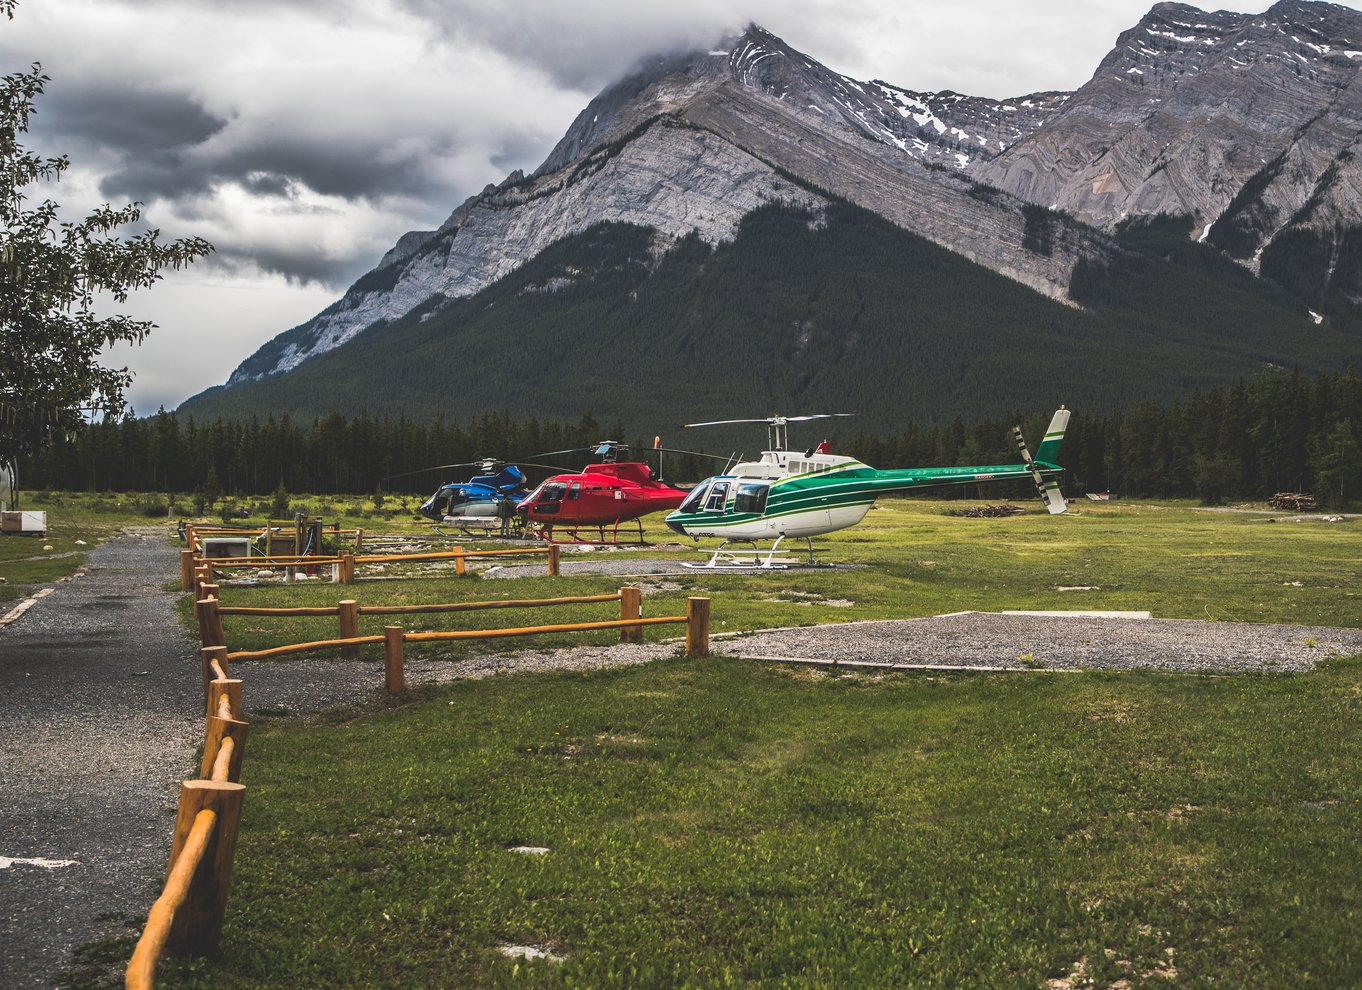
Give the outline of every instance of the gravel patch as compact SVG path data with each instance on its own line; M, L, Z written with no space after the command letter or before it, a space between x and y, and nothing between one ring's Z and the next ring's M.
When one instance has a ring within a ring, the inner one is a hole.
M243 706L248 722L253 713L304 715L371 700L383 693L384 667L379 660L321 658L242 662L232 667L232 675L243 680ZM679 642L656 642L550 650L527 650L511 654L491 654L456 660L408 657L403 665L407 688L445 684L467 679L551 671L586 671L638 665L678 655L682 646Z
M714 652L752 658L833 659L871 663L969 665L1003 668L1032 667L1052 669L1157 670L1199 672L1295 672L1307 670L1329 655L1362 655L1362 629L1178 620L1003 615L995 613L967 613L924 619L859 622L763 632L713 642Z

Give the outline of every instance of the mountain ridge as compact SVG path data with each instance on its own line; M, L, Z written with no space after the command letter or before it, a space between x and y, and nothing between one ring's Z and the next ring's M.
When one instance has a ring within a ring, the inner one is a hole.
M1166 256L1208 272L1216 252L1286 288L1300 308L1283 323L1283 340L1292 340L1308 306L1346 331L1362 298L1362 176L1354 150L1362 140L1362 13L1310 0L1281 0L1263 14L1209 13L1178 3L1159 3L1121 36L1087 83L1072 93L1046 92L1002 100L918 91L838 74L755 24L713 48L644 61L589 102L533 174L514 173L461 203L436 230L408 232L336 302L312 319L277 336L244 361L212 396L289 374L361 337L428 320L499 283L558 244L607 223L647 229L658 259L692 237L713 248L733 241L753 213L775 206L806 212L815 226L845 201L1066 306L1091 308L1130 298L1129 277L1152 277L1148 259L1122 241L1130 217L1176 218L1177 237L1163 242ZM1265 360L1290 362L1290 352L1267 346ZM1213 293L1239 291L1226 276ZM572 285L576 276L565 271L554 285ZM1185 331L1169 323L1163 330L1173 340ZM1305 360L1320 350L1301 338ZM1188 255L1176 241L1206 248Z

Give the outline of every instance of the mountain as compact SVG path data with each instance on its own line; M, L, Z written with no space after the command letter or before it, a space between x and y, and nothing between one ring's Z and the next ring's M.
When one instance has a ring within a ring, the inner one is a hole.
M901 433L903 425L1069 405L1083 409L1178 397L1203 383L1245 380L1285 353L1296 353L1305 372L1344 366L1357 349L1357 334L1313 323L1293 300L1281 298L1209 247L1185 241L1185 229L1127 231L1120 264L1083 263L1077 283L1086 309L1051 300L902 228L864 208L838 199L818 207L767 204L745 215L731 239L712 246L696 233L674 240L651 227L605 222L571 235L474 295L420 308L403 318L369 330L285 375L204 395L192 412L244 419L264 411L306 418L333 411L430 419L437 411L464 422L487 410L525 422L537 416L573 422L587 412L653 434L687 420L741 417L784 410L851 412L857 430ZM1169 240L1179 239L1199 260L1166 261Z
M1330 369L1356 358L1359 336L1351 314L1362 285L1362 240L1351 146L1362 126L1351 108L1362 49L1362 14L1332 5L1284 0L1260 16L1160 4L1124 35L1084 88L997 101L858 81L831 71L757 26L711 50L651 60L591 101L533 175L515 174L462 203L436 231L411 232L325 312L271 340L217 387L181 407L205 415L271 410L476 410L498 402L511 382L530 413L625 415L646 406L670 417L734 397L734 413L836 399L847 387L871 410L930 418L1034 404L1036 382L1097 403L1160 394L1249 374L1266 363ZM757 236L770 223L804 246L795 250ZM903 259L915 259L936 274L928 283ZM905 377L913 396L887 398Z
M1045 122L995 157L970 169L972 176L1017 196L1066 212L1103 228L1131 215L1180 214L1193 218L1193 236L1204 237L1247 265L1294 289L1319 309L1349 309L1362 301L1362 162L1357 156L1362 130L1362 12L1332 4L1282 0L1261 14L1211 13L1177 3L1158 3L1136 26L1123 33L1091 79Z
M986 159L1039 124L1064 96L1044 93L1004 103L940 94L915 93L838 76L756 26L716 50L653 61L590 102L538 170L528 178L518 172L466 201L435 231L409 233L332 307L266 344L233 373L229 386L290 370L380 321L397 319L434 298L468 297L563 238L601 221L641 224L678 238L695 230L710 245L730 239L744 215L766 202L821 205L820 189L843 197L1050 296L1064 297L1073 263L1092 238L1089 231L1063 217L1034 219L1019 201L986 193L958 172L960 163ZM1046 227L1047 251L1032 250L1023 244L1038 223Z

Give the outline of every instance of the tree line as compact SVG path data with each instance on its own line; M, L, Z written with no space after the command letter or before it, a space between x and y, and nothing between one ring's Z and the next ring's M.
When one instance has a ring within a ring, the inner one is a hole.
M512 419L508 414L486 413L465 423L334 415L305 420L280 417L204 421L163 411L144 419L126 418L90 424L64 435L20 465L25 489L196 492L207 484L226 494L255 495L279 490L314 493L429 493L439 481L462 480L475 472L472 468L423 469L492 457L513 461L568 448L587 448L605 438L628 438L620 422L604 426L588 414L573 422ZM1113 411L1076 410L1060 458L1067 470L1066 492L1071 495L1108 490L1122 495L1166 498L1195 497L1207 503L1263 499L1278 491L1311 492L1324 506L1343 506L1362 498L1362 378L1354 371L1316 376L1269 368L1245 383L1199 390L1174 403L1148 403ZM1012 462L1017 458L1010 427L1020 423L1033 451L1041 439L1049 414L907 426L898 433L854 436L837 446L878 468ZM665 466L669 480L694 481L718 470L709 461L674 455ZM578 468L590 458L584 452L558 457L565 470ZM651 438L633 438L636 448L651 447ZM997 488L963 494L990 496Z
M1362 380L1355 371L1311 377L1270 367L1242 384L1198 390L1173 403L1147 403L1109 412L1075 412L1059 457L1066 469L1066 494L1109 491L1123 495L1164 498L1198 498L1205 504L1264 499L1283 491L1310 492L1325 506L1343 507L1362 498ZM968 424L958 419L942 427L923 429L912 427L895 436L857 438L853 444L859 456L877 466L909 466L934 463L1009 463L1017 457L1009 435L1012 423L1020 423L1033 451L1049 419L1034 415L1027 420L996 418Z

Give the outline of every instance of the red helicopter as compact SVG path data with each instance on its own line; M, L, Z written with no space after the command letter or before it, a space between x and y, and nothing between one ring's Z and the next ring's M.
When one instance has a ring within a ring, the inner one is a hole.
M646 462L618 460L630 448L616 441L604 441L594 447L551 452L556 455L590 449L602 462L584 466L580 472L558 474L547 479L517 504L517 510L540 537L551 542L619 544L619 524L632 521L638 524L638 544L644 543L641 516L678 507L690 492L662 481ZM582 539L581 528L596 531L597 539ZM555 540L554 529L566 530L567 540ZM655 442L654 450L665 450Z

